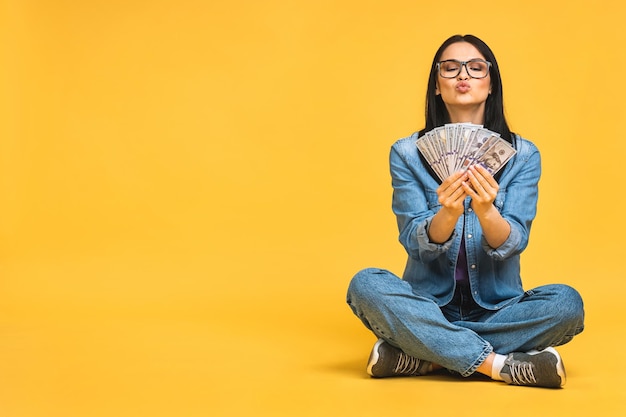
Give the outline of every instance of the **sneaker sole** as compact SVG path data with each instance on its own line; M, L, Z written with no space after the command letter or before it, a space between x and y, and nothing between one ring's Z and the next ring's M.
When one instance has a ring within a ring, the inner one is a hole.
M372 369L374 365L378 362L379 356L378 349L381 344L386 342L382 339L379 339L375 344L368 360L367 372L369 375L374 377L373 371Z

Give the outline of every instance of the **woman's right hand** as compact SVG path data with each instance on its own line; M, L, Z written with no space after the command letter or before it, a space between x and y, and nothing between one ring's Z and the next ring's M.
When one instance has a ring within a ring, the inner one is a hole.
M458 218L464 213L464 201L467 196L466 192L461 185L468 180L468 174L465 172L457 172L445 179L437 189L438 200L442 207L435 215L432 220L428 229L428 235L431 241L437 243L442 243L448 240L451 236Z
M438 196L438 200L442 207L457 219L463 212L464 210L464 201L467 196L466 192L461 185L468 180L468 176L467 172L458 172L451 175L443 181L436 191Z

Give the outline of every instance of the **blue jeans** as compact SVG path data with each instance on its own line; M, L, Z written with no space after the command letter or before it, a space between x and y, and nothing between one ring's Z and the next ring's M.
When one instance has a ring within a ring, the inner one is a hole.
M472 375L492 351L501 354L527 351L565 344L583 330L584 313L582 300L578 292L569 286L560 284L546 285L528 291L516 302L495 311L483 309L475 303L468 288L458 285L453 301L441 308L431 299L416 294L412 286L389 271L370 267L356 274L349 285L347 301L353 311L374 334L412 356L429 361L466 376Z

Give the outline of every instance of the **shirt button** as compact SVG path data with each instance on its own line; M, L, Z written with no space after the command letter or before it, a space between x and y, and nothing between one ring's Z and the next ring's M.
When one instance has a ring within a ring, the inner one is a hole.
M469 239L473 238L472 237L472 234L468 234L467 237Z
M469 209L468 207L468 212L472 212L473 211L471 207Z
M474 264L472 264L471 267L471 269L476 269L476 265Z

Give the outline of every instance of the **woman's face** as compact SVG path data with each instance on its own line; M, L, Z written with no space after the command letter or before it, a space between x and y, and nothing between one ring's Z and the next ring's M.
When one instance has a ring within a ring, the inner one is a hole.
M437 74L436 94L440 95L448 111L452 118L460 112L480 112L484 113L484 106L491 89L491 78L489 74L484 78L473 78L468 75L467 68L463 66L460 73L455 78L444 78ZM485 57L471 44L467 42L458 42L450 45L444 50L439 61L451 60L453 59L464 62L474 59L480 59L485 60Z

